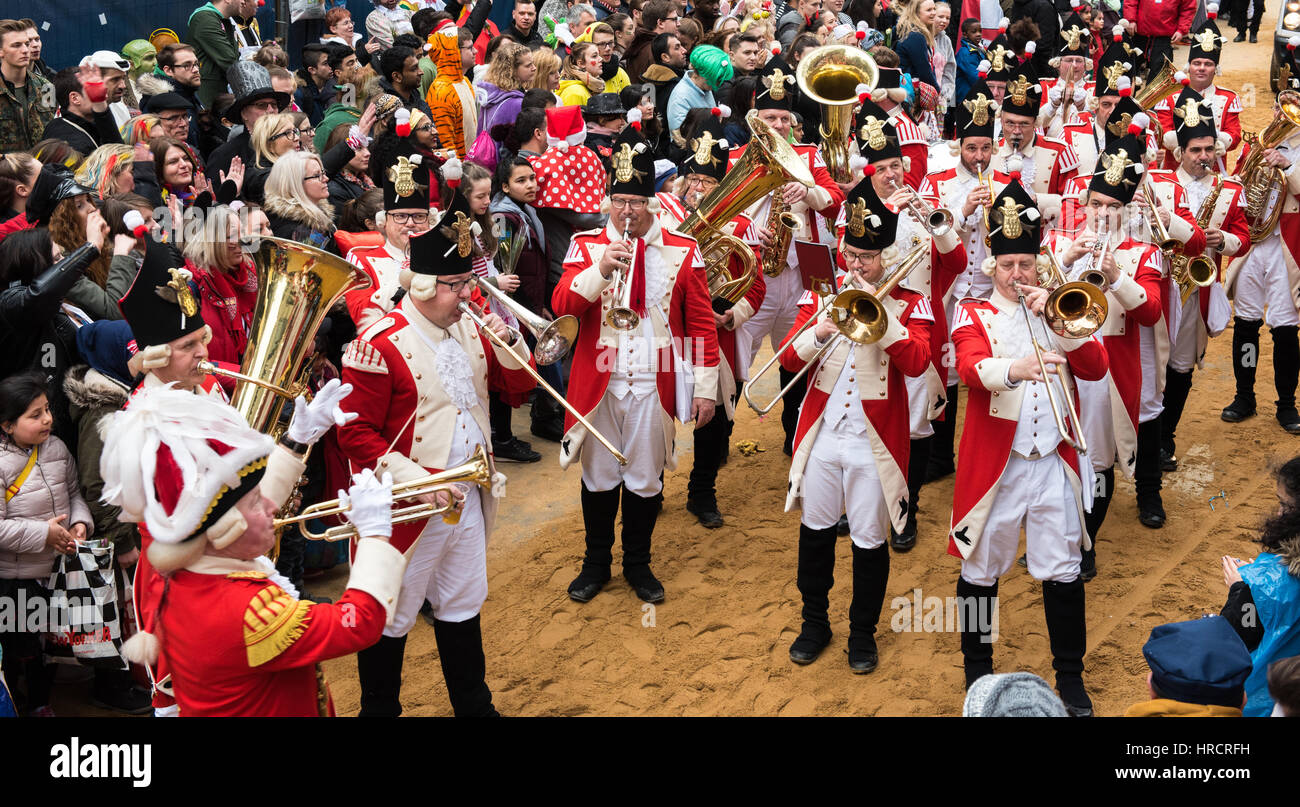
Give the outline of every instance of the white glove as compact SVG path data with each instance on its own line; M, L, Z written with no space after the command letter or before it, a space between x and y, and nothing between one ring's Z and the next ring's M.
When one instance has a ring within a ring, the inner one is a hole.
M1049 89L1047 94L1051 107L1059 107L1061 103L1063 95L1063 91L1059 83Z
M345 511L344 516L357 530L359 538L374 537L391 538L392 528L392 495L393 481L390 473L386 472L381 481L369 468L353 476L354 483L348 492L338 491L338 498Z
M295 442L312 445L334 425L342 426L358 417L357 413L345 413L339 405L353 390L352 384L343 384L339 379L333 379L324 385L311 401L307 402L304 396L299 396L296 400L293 416L286 432L288 439Z
M1082 110L1089 94L1080 86L1076 86L1073 92L1073 102L1076 107Z

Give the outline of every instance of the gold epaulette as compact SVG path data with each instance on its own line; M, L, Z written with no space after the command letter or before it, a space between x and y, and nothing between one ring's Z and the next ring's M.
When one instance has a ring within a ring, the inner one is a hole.
M292 645L307 628L311 603L297 600L275 584L269 584L257 592L249 602L244 615L244 639L249 667L256 667L274 659Z
M226 575L227 579L239 579L260 580L268 578L268 573L261 571L249 570L245 571L236 572Z

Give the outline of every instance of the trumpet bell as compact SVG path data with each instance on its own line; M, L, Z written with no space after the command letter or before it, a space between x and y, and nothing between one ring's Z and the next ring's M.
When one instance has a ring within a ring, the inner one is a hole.
M1106 318L1108 309L1105 294L1099 287L1088 282L1076 281L1063 284L1051 292L1044 307L1043 319L1057 336L1069 338L1086 338L1100 329Z
M606 324L615 329L625 331L637 330L640 324L640 317L631 308L623 307L614 307L607 312L604 319Z
M860 289L848 289L837 294L831 309L830 315L842 335L859 344L872 344L882 338L888 326L886 313L879 301L872 295Z
M558 318L545 327L540 333L535 334L536 344L534 351L535 361L540 365L549 365L563 358L575 342L579 328L579 321L573 315L565 315Z
M934 237L942 237L952 230L954 222L954 218L951 212L945 208L939 208L930 213L927 219L928 229Z

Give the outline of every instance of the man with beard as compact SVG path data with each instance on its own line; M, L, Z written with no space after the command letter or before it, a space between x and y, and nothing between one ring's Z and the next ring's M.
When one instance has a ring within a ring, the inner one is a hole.
M141 110L146 109L151 97L163 93L174 93L191 105L191 117L185 141L195 145L199 142L198 116L206 110L198 99L201 78L198 58L192 46L182 43L173 43L163 47L157 56L157 66L152 74L142 75L137 81L137 88Z
M57 74L54 82L55 98L61 114L45 128L45 137L62 140L83 155L88 155L99 146L108 143L122 143L121 137L109 108L99 70L91 65L79 68L66 68ZM99 101L91 101L92 96L99 97Z
M103 86L106 92L110 111L119 129L133 114L123 101L126 89L127 73L131 64L113 51L100 50L82 59L81 65L92 65L98 68L101 73Z

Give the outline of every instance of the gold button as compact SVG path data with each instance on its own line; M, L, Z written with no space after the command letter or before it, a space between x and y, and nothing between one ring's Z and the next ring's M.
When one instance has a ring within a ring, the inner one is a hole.
M849 408L851 404L847 403L843 406L845 406L845 408Z
M414 438L416 442L422 442L422 438L421 436L417 436Z
M851 376L849 380L850 382L854 382L855 380L855 378Z
M887 365L887 361L886 360L882 360L880 363L880 364L882 367Z
M462 414L462 410L461 409L457 409L457 413L458 415Z
M880 379L882 381L886 381L887 379L887 377L885 376L881 376Z
M856 369L856 365L855 363L851 363L850 365L851 369Z
M393 602L393 597L389 597L385 599L387 604L392 604Z
M417 420L422 421L425 419L425 416L421 415L419 416L418 416Z
M990 410L992 414L996 414L998 409L994 408Z
M418 380L422 379L422 374L417 373L414 377Z
M405 355L406 358L409 359L413 358L412 354L408 352Z
M484 358L484 354L480 353L479 356L480 359Z
M999 393L998 391L995 391L992 393L993 397L998 397Z
M886 396L886 392L885 391L881 391L878 393L880 397L884 397Z

